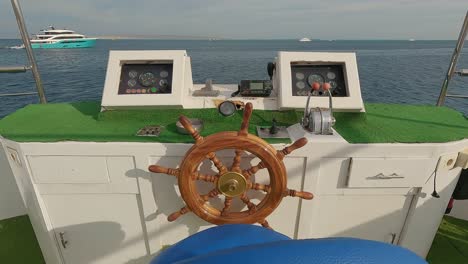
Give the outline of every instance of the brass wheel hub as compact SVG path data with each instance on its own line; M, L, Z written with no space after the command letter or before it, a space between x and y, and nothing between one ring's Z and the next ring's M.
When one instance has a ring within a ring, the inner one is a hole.
M247 187L247 180L242 174L235 172L230 171L225 173L219 177L217 187L220 193L224 194L226 196L231 197L235 197L240 195L246 191Z
M204 220L216 225L241 223L246 224L260 223L263 227L270 228L267 218L280 204L284 196L291 196L309 200L313 198L313 193L298 191L287 188L287 175L285 166L283 162L284 157L293 151L307 144L307 138L297 139L292 145L286 147L281 150L277 150L262 139L249 133L249 123L253 110L252 102L245 105L240 131L229 131L219 132L204 138L199 133L185 116L180 116L179 121L195 141L194 145L188 150L179 169L162 167L158 165L151 165L148 170L154 173L163 173L177 177L178 187L186 205L167 216L168 221L174 221L183 215L192 212ZM228 149L234 151L235 155L230 166L226 166L217 156L215 152ZM250 166L247 170L240 167L243 155L254 155L261 161L257 164ZM216 168L215 174L206 174L200 171L200 164L208 158ZM266 168L270 184L264 184L257 182L253 183L255 176L262 177L256 172ZM212 189L205 193L200 193L198 186L198 180L212 184ZM252 201L249 196L254 195L257 190L265 194L261 200L257 197L252 198L260 202ZM211 204L210 199L224 199L224 205L221 210L219 204Z

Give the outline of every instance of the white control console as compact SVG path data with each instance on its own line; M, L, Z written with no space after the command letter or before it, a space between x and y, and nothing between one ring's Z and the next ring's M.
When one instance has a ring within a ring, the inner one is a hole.
M176 107L183 107L183 101L193 86L190 58L184 50L163 50L159 51L111 51L110 53L103 95L102 102L102 110L125 109L135 108Z
M357 65L355 53L305 52L279 52L276 64L276 71L274 75L274 87L278 92L278 109L303 109L309 92L315 82L319 87L326 83L331 86L330 90L333 96L333 107L334 111L354 111L361 112L365 111L361 94ZM313 92L310 102L310 106L324 108L329 107L329 98L326 92L319 89Z
M292 109L303 110L307 100L308 93L314 87L310 100L310 108L329 108L330 93L332 95L333 111L352 111L365 112L361 94L355 53L317 52L279 52L273 71L273 86L269 93L262 93L263 86L259 88L248 88L252 96L248 97L239 91L236 97L231 96L237 89L237 85L230 85L222 84L216 85L216 91L207 90L203 85L194 85L192 78L191 62L185 50L162 50L158 51L111 51L109 59L102 101L102 110L150 108L208 108L217 107L215 102L229 100L247 101L252 102L257 109L271 110ZM260 96L252 92L260 92ZM264 82L262 80L249 82ZM246 87L241 85L245 92Z

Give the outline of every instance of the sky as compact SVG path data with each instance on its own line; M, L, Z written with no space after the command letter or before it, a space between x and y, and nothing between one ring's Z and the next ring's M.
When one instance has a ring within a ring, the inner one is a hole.
M467 8L468 0L299 0L139 0L20 0L29 33L35 33L49 25L54 25L59 28L69 28L88 35L159 35L192 36L243 39L290 39L306 37L314 39L435 39L457 39ZM0 38L19 38L16 21L9 0L0 0Z

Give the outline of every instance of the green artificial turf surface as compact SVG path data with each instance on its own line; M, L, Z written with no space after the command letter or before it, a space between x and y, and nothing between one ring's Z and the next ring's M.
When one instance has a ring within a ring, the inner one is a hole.
M1 220L0 221L0 263L9 264L19 263L30 264L40 264L45 263L39 246L28 216L22 216Z
M468 119L463 114L448 107L439 107L423 105L378 104L366 104L366 113L359 114L353 113L334 113L337 120L335 128L341 136L351 143L432 143L447 142L461 140L468 137Z
M468 221L462 220L448 216L445 216L441 224L434 240L430 251L427 257L427 259L430 264L463 264L468 263Z
M109 111L100 113L100 106L98 102L85 102L81 103L70 103L39 105L29 105L0 120L0 136L21 142L89 141L104 142L155 142L188 143L194 142L190 136L177 133L175 124L179 115L183 114L190 118L200 118L204 120L205 129L200 133L204 136L221 131L232 130L239 130L242 118L242 112L237 112L234 116L228 117L221 116L216 109L182 109ZM419 106L388 104L366 104L366 113L335 113L336 121L335 129L350 143L410 143L447 142L468 138L468 120L460 113L447 107ZM302 113L291 110L287 111L274 111L254 110L251 120L249 132L255 134L256 125L263 126L270 125L273 118L277 120L279 125L287 126L292 125L300 121ZM159 125L164 127L160 137L136 137L137 130L147 125ZM271 143L288 143L290 139L267 139Z
M68 140L73 141L118 142L160 142L193 143L192 136L179 134L176 129L176 122L181 114L185 115L190 118L202 118L204 122L204 128L200 135L205 136L221 131L232 130L236 131L240 129L242 118L242 112L237 112L234 116L224 117L219 114L216 109L179 109L112 111L100 113L100 106L98 102L85 102L83 103L36 105L30 105L0 120L0 135L13 140L23 142L51 142ZM294 124L297 114L293 111L280 112L272 111L254 111L250 121L249 133L255 133L255 125L269 125L274 117L278 121L278 125L289 125ZM135 135L139 129L148 125L161 125L163 129L159 137L139 137ZM269 143L289 143L290 139L268 139Z

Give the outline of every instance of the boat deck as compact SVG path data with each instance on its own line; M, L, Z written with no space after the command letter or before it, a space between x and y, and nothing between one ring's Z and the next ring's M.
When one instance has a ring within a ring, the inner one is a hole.
M441 224L434 240L430 251L427 258L430 264L443 264L468 263L468 221L466 221L448 216L445 216Z
M62 141L121 142L156 142L185 143L192 142L192 137L185 135L181 135L176 132L175 122L181 113L193 118L202 118L205 122L205 129L201 135L206 135L225 130L238 130L241 118L241 111L231 117L223 118L218 114L216 109L174 109L152 110L114 111L100 113L100 102L29 105L0 120L0 136L19 142L57 142ZM367 113L335 113L337 121L335 128L349 143L414 143L447 142L468 138L468 119L455 110L445 107L396 105L388 104L365 104ZM0 221L0 263L44 263L43 259L28 217L23 216ZM445 263L468 263L468 221L459 220L445 216L428 257L430 264ZM270 125L273 118L278 120L279 125L292 125L300 120L302 113L294 111L271 111L255 110L252 116L250 129L252 133L256 125ZM146 125L160 125L165 127L159 138L135 136L137 130ZM276 139L270 143L286 143L289 139Z
M0 263L19 263L40 264L45 263L28 217L26 216L21 216L0 221ZM449 216L445 216L440 226L428 255L427 259L430 264L453 264L468 263L468 221L457 219Z
M204 120L205 128L201 134L205 136L214 133L227 130L238 130L242 119L242 112L238 112L233 116L225 118L218 114L217 109L180 109L111 111L100 113L100 105L97 101L96 102L70 103L39 105L29 105L0 120L0 136L19 142L48 142L71 141L112 142L153 142L176 143L190 143L194 141L190 136L177 133L175 123L179 115L184 114L191 118L200 118ZM342 137L350 143L435 143L461 140L468 137L468 119L461 113L446 107L401 105L387 104L365 104L367 113L334 113L337 121L334 127ZM290 126L300 121L303 112L289 111L276 111L254 110L249 131L254 134L256 125L270 125L273 118L277 120L279 125ZM163 126L163 130L159 137L139 137L135 135L138 130L147 125L158 125ZM289 143L289 139L267 139L271 143Z

